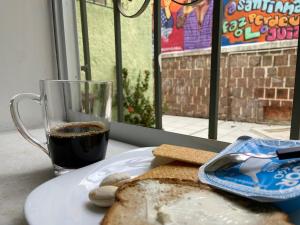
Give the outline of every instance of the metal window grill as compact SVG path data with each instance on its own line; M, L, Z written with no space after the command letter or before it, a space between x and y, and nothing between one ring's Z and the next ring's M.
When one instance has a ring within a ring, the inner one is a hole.
M208 139L217 139L218 117L218 102L219 90L220 68L221 38L221 32L223 13L223 0L214 1L212 36L211 57L211 62L210 85L209 119ZM161 47L161 25L160 0L154 0L153 9L153 32L154 60L153 64L154 70L155 98L155 106L156 128L161 130L162 126L162 121L161 80L159 62L159 58ZM123 98L122 91L123 87L122 80L122 59L121 34L120 13L116 6L118 4L114 4L114 20L115 42L116 64L117 97L118 113L118 121L123 122ZM292 139L300 139L300 60L298 57L300 51L298 47L297 53L297 58L295 79L293 104L291 124L290 137ZM82 29L84 56L84 66L82 67L86 74L86 79L91 79L91 74L89 54L88 31L86 5L86 0L80 0L80 8ZM88 1L97 4L103 1L92 0ZM300 45L300 35L298 38L298 46Z

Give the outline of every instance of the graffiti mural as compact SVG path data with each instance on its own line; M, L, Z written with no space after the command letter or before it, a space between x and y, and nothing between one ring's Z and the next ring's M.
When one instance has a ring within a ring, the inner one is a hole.
M300 14L300 0L223 0L224 10L224 15L222 27L222 46L229 45L259 42L298 39ZM161 0L161 34L162 52L177 51L206 48L211 46L211 34L212 20L213 0L204 0L194 6L181 6L169 0Z
M244 43L251 42L258 42L282 40L289 40L298 38L299 26L300 0L289 1L289 0L231 0L226 3L224 9L223 34L223 45Z
M211 44L211 28L212 18L213 0L204 0L197 4L193 6L181 6L175 3L170 0L162 0L161 5L161 36L162 52L187 50L203 48L209 47Z

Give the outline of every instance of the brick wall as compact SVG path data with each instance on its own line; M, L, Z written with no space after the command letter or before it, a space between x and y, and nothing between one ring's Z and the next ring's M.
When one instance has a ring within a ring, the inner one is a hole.
M290 120L291 114L296 58L296 47L283 49L269 49L252 51L234 52L226 52L221 54L221 71L219 101L219 119L261 123L270 121L281 123L285 123ZM189 56L169 57L163 57L162 62L162 80L163 98L166 114L206 118L208 117L208 113L210 77L210 53Z

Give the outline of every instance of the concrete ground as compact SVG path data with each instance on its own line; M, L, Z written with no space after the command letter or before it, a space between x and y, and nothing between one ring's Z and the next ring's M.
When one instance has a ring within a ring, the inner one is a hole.
M282 125L261 124L241 122L227 121L219 120L218 125L218 140L226 142L231 142L235 141L238 137L242 135L246 135L259 138L268 138L285 139L289 139L290 127ZM177 116L164 115L162 119L163 129L166 131L188 135L199 137L208 138L208 119L187 117Z

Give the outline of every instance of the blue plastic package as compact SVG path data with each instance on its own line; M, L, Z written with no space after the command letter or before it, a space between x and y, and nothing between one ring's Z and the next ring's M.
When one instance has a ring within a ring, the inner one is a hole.
M205 173L204 170L209 163L225 154L232 153L244 153L249 152L254 153L273 154L277 149L300 146L300 141L267 140L251 138L241 138L226 148L222 152L205 164L199 169L199 178L202 182L223 190L252 199L263 202L282 202L296 198L300 198L300 159L279 160L278 158L262 159L252 158L242 163L236 165L230 168L218 170L213 172Z

